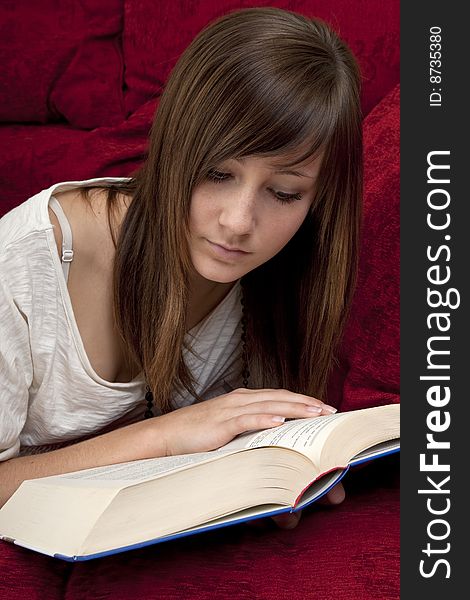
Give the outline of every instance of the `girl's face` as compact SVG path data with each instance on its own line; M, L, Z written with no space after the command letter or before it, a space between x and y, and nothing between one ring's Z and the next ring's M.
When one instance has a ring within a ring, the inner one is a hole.
M281 168L279 159L252 156L241 159L227 159L212 169L206 181L195 188L191 200L189 225L190 229L189 245L192 262L196 271L207 280L223 283L233 282L273 257L285 246L298 230L308 213L314 198L316 180L321 163L321 157L305 162L300 166Z

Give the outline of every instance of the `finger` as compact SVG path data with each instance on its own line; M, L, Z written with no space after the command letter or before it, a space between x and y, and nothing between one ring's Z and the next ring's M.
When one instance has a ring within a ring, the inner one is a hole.
M230 415L239 414L268 414L282 416L286 418L297 418L297 419L313 417L317 417L323 414L323 408L298 402L261 401L255 403L247 404L240 407L227 407L226 417L230 419Z
M246 406L260 402L271 401L281 402L291 404L298 404L312 406L322 408L322 412L326 414L331 414L337 411L337 409L324 403L319 399L309 396L288 391L281 389L263 389L259 390L250 390L250 394L242 393L241 406Z
M339 504L343 502L345 498L345 492L343 484L340 482L330 490L326 495L331 504L335 505Z
M345 498L345 492L344 487L340 481L322 498L318 502L323 505L337 505L343 502Z
M319 399L312 396L302 394L279 388L273 389L269 388L253 389L240 388L234 391L248 392L248 391L255 401L266 399L272 399L288 401L309 402L313 402L319 405L325 404ZM257 398L253 397L257 396Z
M227 420L227 426L230 434L234 437L245 432L256 431L275 427L283 424L286 418L285 416L269 414L245 414L247 413L233 416Z
M294 513L282 514L271 517L278 527L282 529L292 529L296 527L300 519L301 515L301 511Z
M303 403L308 405L320 407L323 409L323 413L328 414L337 412L336 408L325 403L319 399L314 397L298 393L293 392L283 389L276 390L268 390L269 394L272 394L274 391L274 395L269 395L271 399L278 401L294 402Z

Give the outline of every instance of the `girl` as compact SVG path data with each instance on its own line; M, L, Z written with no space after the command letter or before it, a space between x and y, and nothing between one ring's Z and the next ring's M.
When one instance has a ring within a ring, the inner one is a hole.
M246 431L277 426L287 418L302 418L336 411L322 401L351 298L355 276L360 215L362 156L358 68L349 50L325 23L275 8L255 8L232 12L204 28L182 55L168 80L152 127L147 161L133 178L106 178L53 185L6 214L0 221L0 504L6 502L22 480L137 459L213 450ZM345 494L339 486L329 494L333 502L341 501ZM298 518L281 516L276 522L290 527Z

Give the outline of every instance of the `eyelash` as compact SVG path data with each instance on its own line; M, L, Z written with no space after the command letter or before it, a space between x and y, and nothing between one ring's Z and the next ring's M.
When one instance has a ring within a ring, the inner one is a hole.
M270 188L268 189L273 195L277 201L284 204L288 204L302 199L302 193L290 194L286 194L281 192L277 192ZM231 174L212 169L207 173L207 178L215 183L221 183L231 177ZM281 197L277 194L285 194Z

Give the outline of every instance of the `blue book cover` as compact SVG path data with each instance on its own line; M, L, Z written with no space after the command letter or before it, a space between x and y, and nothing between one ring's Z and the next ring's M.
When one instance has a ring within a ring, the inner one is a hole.
M307 419L291 420L276 428L243 434L218 450L208 452L135 461L25 481L0 510L0 539L67 561L85 561L256 519L300 510L315 502L329 491L353 467L367 461L399 451L399 405L395 404Z

